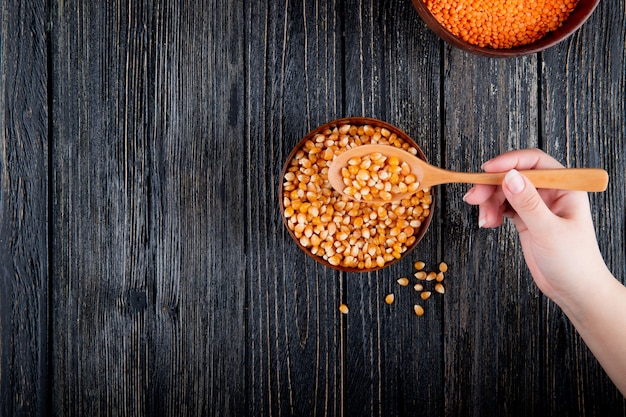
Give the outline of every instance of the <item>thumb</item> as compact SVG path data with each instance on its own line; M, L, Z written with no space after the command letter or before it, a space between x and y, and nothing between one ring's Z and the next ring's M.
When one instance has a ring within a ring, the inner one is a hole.
M519 216L531 233L540 231L544 233L551 228L553 220L553 214L546 205L534 186L527 178L514 169L506 174L503 183L503 192L508 201L511 206Z

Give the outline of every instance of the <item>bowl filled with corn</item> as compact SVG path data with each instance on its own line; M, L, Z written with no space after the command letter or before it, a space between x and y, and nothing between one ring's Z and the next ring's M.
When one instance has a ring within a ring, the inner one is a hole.
M522 0L412 0L415 8L422 19L431 30L446 42L463 50L477 54L494 57L510 57L521 56L539 52L553 46L569 37L588 19L600 0L544 0L533 2Z
M342 194L332 188L328 181L328 170L334 159L346 150L365 144L380 144L398 147L426 161L424 153L412 139L397 127L376 119L360 117L354 117L335 120L318 127L302 138L288 156L282 170L279 188L280 206L283 221L289 233L299 247L308 255L323 265L346 272L369 272L389 266L409 253L420 241L426 232L433 214L434 195L430 188L420 190L409 198L393 202L378 202L368 201L366 188L392 186L377 178L363 181L362 198L356 198ZM367 167L357 166L351 169L359 170Z

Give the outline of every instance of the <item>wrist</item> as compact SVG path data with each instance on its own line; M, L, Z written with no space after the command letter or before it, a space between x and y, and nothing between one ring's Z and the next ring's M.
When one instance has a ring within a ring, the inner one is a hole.
M604 304L606 300L611 298L615 292L617 287L622 287L621 283L618 282L603 262L601 265L592 269L593 272L586 272L587 275L592 274L592 278L585 280L585 285L573 286L570 291L554 298L553 300L563 311L577 327L584 324L590 316L590 312L594 311Z

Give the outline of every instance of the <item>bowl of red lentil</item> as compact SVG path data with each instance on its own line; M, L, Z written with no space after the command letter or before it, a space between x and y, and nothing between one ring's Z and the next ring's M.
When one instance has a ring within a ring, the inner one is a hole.
M477 54L494 57L510 57L527 55L539 52L553 46L569 37L588 19L600 0L544 0L533 2L522 0L412 0L415 8L422 19L431 30L446 42L463 50Z
M297 246L316 261L328 267L347 272L369 272L387 267L407 255L421 240L425 234L432 218L434 205L434 196L431 189L422 190L411 197L398 202L373 203L365 201L357 201L334 190L328 182L328 168L335 157L348 149L365 144L383 144L401 148L426 161L425 155L417 144L399 128L377 119L360 117L353 117L335 120L318 127L302 138L289 155L282 169L279 190L280 206L283 222Z

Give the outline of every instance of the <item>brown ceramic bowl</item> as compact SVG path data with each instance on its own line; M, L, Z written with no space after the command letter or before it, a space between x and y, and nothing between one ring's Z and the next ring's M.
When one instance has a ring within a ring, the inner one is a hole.
M320 152L326 151L326 140L322 141L320 135L325 135L327 139L333 130L339 131L347 126L369 126L375 129L387 129L389 138L383 137L383 141L397 137L399 141L415 149L414 153L422 159L427 160L420 148L411 138L398 128L387 123L376 119L359 117L354 117L335 120L318 127L307 134L296 146L289 155L282 169L279 190L281 216L289 233L299 247L308 255L321 264L339 270L347 272L369 272L389 266L408 254L420 241L426 232L431 220L434 210L434 196L432 189L427 192L424 201L415 204L421 206L416 209L414 205L407 202L405 208L408 212L412 211L413 215L408 221L412 226L401 229L403 234L402 240L407 239L404 243L403 252L397 252L395 258L386 260L383 266L377 264L356 266L344 265L342 257L342 264L336 264L336 257L333 264L326 253L314 254L310 248L301 243L302 230L299 238L293 230L297 224L293 219L294 214L286 215L286 205L291 205L291 201L307 201L307 199L290 199L290 193L295 192L292 187L294 184L287 181L286 174L295 170L295 163L304 159L308 156L308 151L298 159L299 152L305 148L306 144L319 143ZM341 199L340 194L331 188L322 166L319 170L321 193L326 192L335 203ZM373 230L364 225L360 226L355 219L358 215L353 215L350 222L346 224L353 231L358 230L358 234L367 234L366 229ZM345 133L338 134L346 141L352 141L359 134ZM327 232L318 230L315 235L321 239L322 243L326 242ZM360 249L355 249L356 255L352 258L367 257L366 253ZM333 153L327 155L330 159L343 150L340 144L340 151L328 150ZM392 203L384 203L384 209L393 209ZM320 229L331 229L329 222L324 224ZM296 174L301 173L301 166L298 162ZM366 143L374 135L364 136ZM368 203L359 203L361 211ZM330 164L330 161L315 165ZM307 224L313 225L311 220L307 220ZM340 209L336 209L335 214L340 213ZM422 215L414 214L419 212L423 210ZM294 207L288 207L290 213ZM320 214L325 208L320 207ZM337 236L339 230L334 234L330 235ZM307 186L312 181L306 181ZM427 195L430 194L430 203ZM320 141L315 142L318 137ZM301 183L306 184L303 179ZM341 256L352 256L351 254ZM300 209L296 209L297 214ZM291 222L288 217L292 218Z
M600 0L579 0L577 6L559 28L554 31L548 33L540 39L532 43L525 45L508 49L497 49L486 47L481 47L467 42L455 36L442 25L431 13L426 6L423 0L412 0L414 6L420 16L431 30L446 42L460 49L473 53L485 56L496 57L513 57L527 55L539 52L551 47L564 40L574 33L590 16L598 4Z

